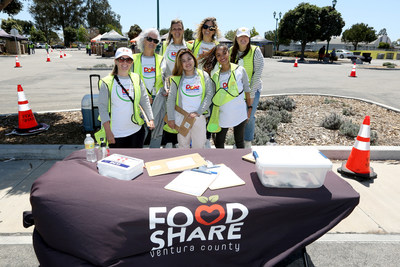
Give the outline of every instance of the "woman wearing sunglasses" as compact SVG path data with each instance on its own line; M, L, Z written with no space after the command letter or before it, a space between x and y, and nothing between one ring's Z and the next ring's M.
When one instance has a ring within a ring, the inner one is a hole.
M192 51L196 58L201 59L206 52L210 50L218 44L217 39L220 35L217 23L216 18L212 17L208 17L203 20L198 27L196 31L196 39L193 44Z
M161 115L161 108L165 101L165 99L156 100L159 94L163 92L162 88L163 88L162 72L160 66L162 60L162 56L155 54L155 50L160 40L160 36L158 30L153 27L142 32L139 36L137 42L138 47L141 52L133 55L133 72L139 75L145 86L153 110L155 126L155 130L151 134L150 148L159 148L161 144L161 140L163 121L163 117L165 113Z
M218 70L213 74L212 79L216 87L216 92L212 99L212 113L208 123L207 130L212 133L216 133L215 140L215 144L216 148L224 148L225 141L227 132L229 128L233 127L235 143L237 148L244 148L244 129L251 112L252 101L250 97L251 90L250 90L247 73L244 68L229 61L229 52L227 46L219 44L206 54L203 61L203 67L207 72L211 72L218 62L220 66Z
M150 129L154 128L153 115L146 89L139 76L131 71L133 60L132 52L129 48L121 47L116 52L114 61L115 65L111 74L101 79L99 83L100 87L99 98L99 111L102 124L102 129L95 134L97 142L102 137L106 137L110 147L115 148L142 148L143 146L145 131L143 127L144 121L141 115L145 115L149 120L148 125ZM140 113L144 111L145 114Z
M250 29L242 27L237 30L233 45L230 49L231 54L230 59L231 62L239 65L244 67L247 73L249 80L251 90L253 95L252 96L253 99L251 113L249 120L245 127L244 140L245 148L250 148L252 140L254 140L255 117L254 115L256 111L262 89L262 83L261 76L264 66L264 59L261 50L256 46L250 44Z
M214 87L211 80L206 72L197 68L197 60L193 54L189 49L182 49L178 51L176 59L175 66L172 72L170 92L167 101L168 127L165 127L167 131L175 128L175 123L180 124L185 117L175 110L175 106L178 106L188 113L188 116L195 118L195 122L186 137L178 133L178 140L179 148L193 148L204 148L206 137L206 120L205 116L209 114L209 107L211 103L211 99L214 93Z

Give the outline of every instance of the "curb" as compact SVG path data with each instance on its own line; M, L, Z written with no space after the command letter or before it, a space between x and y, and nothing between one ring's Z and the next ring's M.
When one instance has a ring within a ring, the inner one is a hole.
M84 145L0 145L0 159L25 159L23 160L31 159L54 160L61 160L73 152L84 148ZM370 149L370 160L400 160L400 147L396 146L372 146ZM347 160L353 147L351 146L314 146L319 150L327 157L331 160Z

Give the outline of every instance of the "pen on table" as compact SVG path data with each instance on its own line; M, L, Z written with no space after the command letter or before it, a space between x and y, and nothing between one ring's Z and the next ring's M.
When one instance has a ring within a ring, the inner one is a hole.
M192 169L192 171L193 171L209 174L217 174L217 172L203 170L197 169Z
M256 161L258 157L259 157L257 152L255 151L253 151L253 156Z

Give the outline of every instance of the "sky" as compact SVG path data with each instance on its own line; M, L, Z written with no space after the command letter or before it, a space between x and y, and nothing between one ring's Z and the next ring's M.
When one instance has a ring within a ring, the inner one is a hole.
M300 2L306 2L320 7L332 5L332 0L298 1L300 0L280 0L276 1L268 0L253 0L249 1L237 0L211 0L193 1L159 0L160 20L160 29L165 28L169 28L171 20L177 18L183 21L185 28L189 28L195 30L197 26L204 18L212 16L216 18L221 33L224 34L230 30L234 30L240 27L255 28L262 36L264 32L275 30L276 25L276 21L273 16L273 12L285 14L288 11L295 8ZM393 42L400 38L400 29L398 19L400 12L400 0L383 0L379 1L367 0L337 0L336 8L341 14L345 22L345 26L343 31L349 28L356 23L364 23L375 29L377 33L382 29L386 28L388 35ZM113 11L121 16L122 33L127 33L131 25L138 24L143 30L152 27L157 28L157 0L108 0L111 6ZM15 18L25 20L33 20L27 10L28 2L22 1L25 6L24 11L20 12ZM6 14L0 13L0 19L9 17Z

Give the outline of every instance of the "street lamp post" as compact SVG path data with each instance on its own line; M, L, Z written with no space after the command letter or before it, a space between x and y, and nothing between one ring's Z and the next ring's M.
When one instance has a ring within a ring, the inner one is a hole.
M157 0L157 30L160 30L159 21L159 0Z
M332 7L334 11L335 9L335 7L337 3L337 0L332 0ZM327 41L327 46L326 53L327 55L329 51L329 47L330 37Z
M274 50L276 53L277 49L277 28L278 20L280 20L282 15L282 12L279 13L279 18L276 16L277 14L274 10L273 15L274 19L276 19L276 26L275 35Z

